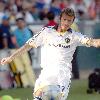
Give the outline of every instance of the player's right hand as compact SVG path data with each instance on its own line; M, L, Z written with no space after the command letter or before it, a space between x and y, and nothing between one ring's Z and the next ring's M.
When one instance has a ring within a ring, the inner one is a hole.
M0 62L2 65L9 63L12 61L10 57L6 57L8 58L3 58Z

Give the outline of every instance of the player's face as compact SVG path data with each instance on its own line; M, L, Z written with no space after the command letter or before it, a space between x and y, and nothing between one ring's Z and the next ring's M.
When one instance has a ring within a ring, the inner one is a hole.
M69 16L65 14L63 14L60 20L60 24L62 29L67 30L70 28L74 20L74 16Z

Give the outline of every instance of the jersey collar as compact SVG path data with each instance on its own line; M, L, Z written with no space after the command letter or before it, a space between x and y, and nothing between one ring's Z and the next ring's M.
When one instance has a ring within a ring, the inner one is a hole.
M72 29L70 28L62 35L58 34L59 36L63 36L67 33L72 33ZM52 28L57 31L58 27L58 25L56 25Z
M56 25L52 28L56 30L58 29L58 25ZM70 27L67 31L70 33L72 33L72 29Z

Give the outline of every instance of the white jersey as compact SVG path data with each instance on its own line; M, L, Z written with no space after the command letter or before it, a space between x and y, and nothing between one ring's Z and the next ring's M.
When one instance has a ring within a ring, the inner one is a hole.
M56 69L60 67L62 68L71 65L71 62L73 58L73 54L76 48L76 47L80 45L80 43L85 44L86 44L86 42L90 39L86 37L80 33L76 32L74 32L74 31L70 29L70 30L65 32L63 36L59 36L61 35L52 27L46 27L42 29L39 33L32 37L32 38L28 41L33 40L33 44L35 44L38 48L38 46L42 46L41 49L41 67L44 68L49 69L56 68Z
M87 45L86 44L89 39L90 38L88 38L80 33L74 31L70 29L70 30L65 32L63 35L64 36L60 36L58 32L52 27L45 27L37 34L30 39L27 43L30 43L38 47L39 46L41 46L41 66L43 69L39 77L36 82L35 87L35 91L39 88L40 88L42 83L46 85L58 84L67 88L64 90L66 91L70 90L68 89L70 81L71 75L71 68L72 70L71 62L73 58L73 54L77 46L83 44Z

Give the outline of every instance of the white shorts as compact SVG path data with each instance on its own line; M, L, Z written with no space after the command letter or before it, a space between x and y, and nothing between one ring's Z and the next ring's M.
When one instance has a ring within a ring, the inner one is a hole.
M64 69L60 69L58 72L52 73L52 70L50 73L50 70L45 70L47 69L43 70L42 70L40 75L38 79L37 79L35 84L34 93L41 88L42 88L49 85L55 85L59 86L60 91L63 93L63 99L61 100L65 100L67 98L69 91L71 80L71 71L69 70Z

